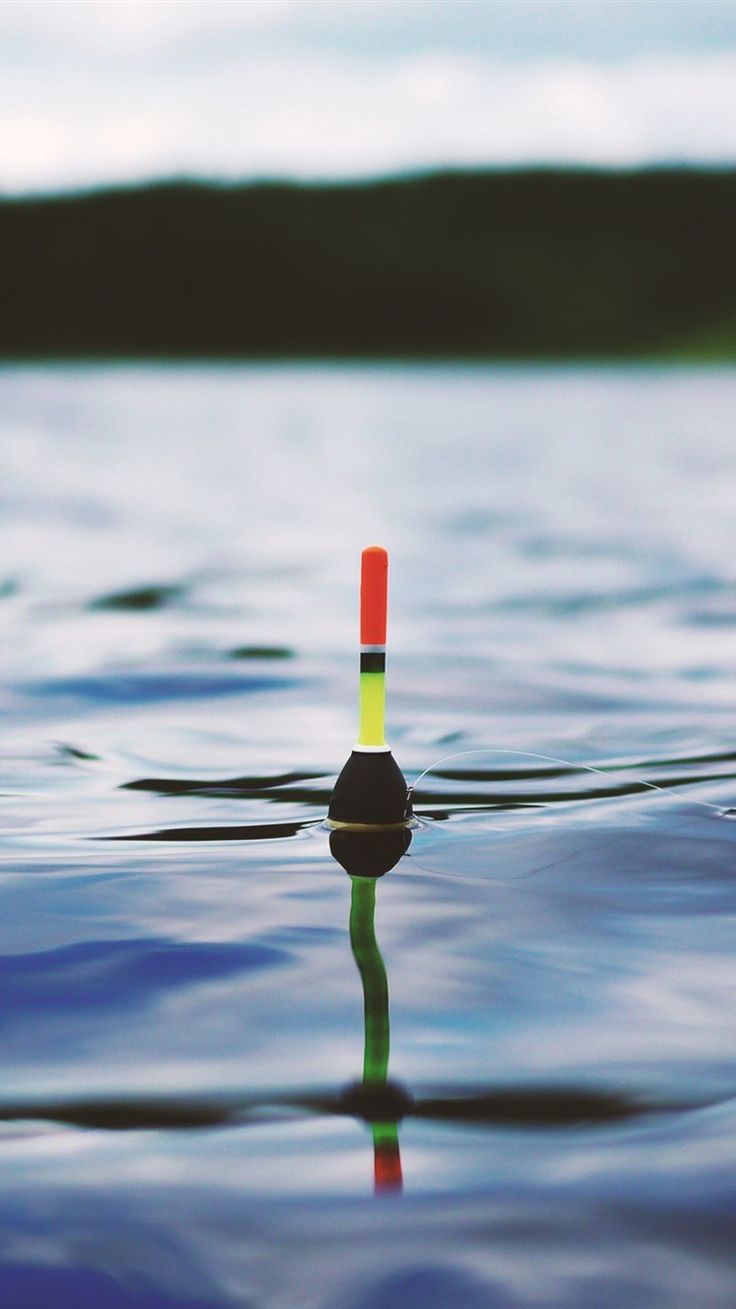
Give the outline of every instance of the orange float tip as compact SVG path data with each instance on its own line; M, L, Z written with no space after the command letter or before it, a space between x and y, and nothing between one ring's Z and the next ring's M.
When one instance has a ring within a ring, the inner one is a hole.
M387 620L388 554L384 548L379 546L370 546L363 550L361 559L360 616L360 640L362 645L386 645Z

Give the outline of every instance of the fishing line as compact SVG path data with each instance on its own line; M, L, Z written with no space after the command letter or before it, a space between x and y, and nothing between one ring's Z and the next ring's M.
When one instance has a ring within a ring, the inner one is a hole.
M489 747L456 753L442 757L422 772L409 789L409 806L413 800L418 786L425 777L439 767L447 763L475 755L497 754L538 760L564 766L574 770L583 770L608 779L612 773L606 770L587 764L535 752ZM660 793L678 802L694 804L714 811L721 817L736 816L736 810L712 803L692 798L686 799L670 788L641 779L635 778L637 785ZM696 784L698 779L692 779Z

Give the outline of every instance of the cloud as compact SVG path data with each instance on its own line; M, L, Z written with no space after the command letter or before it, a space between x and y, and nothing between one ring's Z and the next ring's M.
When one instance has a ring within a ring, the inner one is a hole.
M662 162L736 163L736 33L732 49L689 51L679 37L668 44L651 17L662 5L621 4L628 26L614 26L621 47L624 27L631 38L625 57L592 58L590 33L613 8L607 4L449 5L344 3L337 12L331 0L308 5L299 0L222 4L93 3L3 5L0 82L0 189L9 192L60 189L178 174L232 179L251 176L348 177L432 167L532 163L579 163L623 166ZM554 13L586 12L581 39L562 41L568 18L559 22L554 54L539 52ZM521 11L537 20L523 52L515 37ZM696 6L676 5L675 34L687 31ZM380 15L372 38L360 43L369 10ZM480 15L476 45L470 40L469 22L474 13ZM735 6L719 6L724 32ZM637 32L645 50L629 49ZM512 45L518 58L499 53Z

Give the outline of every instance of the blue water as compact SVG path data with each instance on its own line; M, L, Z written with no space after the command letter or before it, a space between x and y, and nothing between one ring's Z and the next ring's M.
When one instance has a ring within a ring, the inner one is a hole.
M0 371L0 707L0 982L4 996L0 1093L0 1301L4 1308L226 1306L310 1309L719 1306L736 1304L735 822L723 813L736 805L736 370L303 366L255 367L7 367ZM351 882L331 856L323 820L332 784L355 736L357 566L361 547L376 540L392 553L388 735L410 781L429 768L416 793L417 824L408 853L377 885L376 930L390 985L391 1077L404 1099L398 1132L404 1188L375 1189L372 1132L345 1095L362 1073L364 1000L348 934Z

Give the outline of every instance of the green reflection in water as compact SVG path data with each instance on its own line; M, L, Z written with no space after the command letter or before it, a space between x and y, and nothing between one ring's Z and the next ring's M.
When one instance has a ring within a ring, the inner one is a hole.
M389 995L386 969L376 941L374 921L376 896L376 878L352 877L350 936L352 950L362 981L364 997L364 1034L363 1087L368 1091L380 1091L387 1083L390 1046ZM374 1152L374 1178L376 1191L402 1189L402 1175L397 1121L372 1121Z

